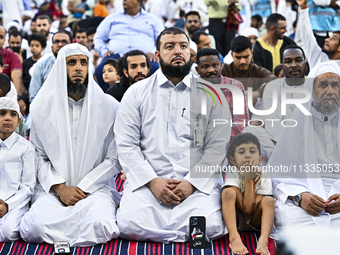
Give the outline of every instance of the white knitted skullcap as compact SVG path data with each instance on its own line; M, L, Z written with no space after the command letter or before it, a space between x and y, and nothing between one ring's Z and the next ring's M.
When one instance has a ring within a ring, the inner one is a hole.
M6 97L1 97L0 100L0 110L6 109L7 110L11 110L16 111L20 116L20 112L19 105L16 100L12 99L14 98Z

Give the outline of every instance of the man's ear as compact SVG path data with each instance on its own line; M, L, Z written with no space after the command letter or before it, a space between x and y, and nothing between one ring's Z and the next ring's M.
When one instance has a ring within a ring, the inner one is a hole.
M198 75L200 75L199 68L198 66L195 66L195 69Z
M155 55L157 58L159 63L159 57L160 55L158 50L155 51Z
M308 75L310 71L310 69L308 61L306 61L306 65L304 75L307 76L308 76Z
M124 68L123 71L124 74L128 79L129 75L127 69Z

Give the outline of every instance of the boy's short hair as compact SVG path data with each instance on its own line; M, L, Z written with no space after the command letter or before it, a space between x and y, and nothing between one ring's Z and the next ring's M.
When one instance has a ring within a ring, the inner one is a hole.
M0 100L0 110L4 110L4 109L8 110L12 110L17 112L19 118L19 116L20 110L19 105L17 101L10 97L1 97Z
M3 96L4 96L11 90L11 86L10 79L6 74L2 73L0 73L0 88L2 91ZM3 57L0 54L1 58Z
M46 36L42 34L38 33L34 33L28 37L28 40L29 46L32 41L37 41L41 44L42 48L45 48L46 46Z
M116 71L118 75L119 67L119 61L115 59L110 59L110 58L108 59L104 62L103 67L106 65L112 65L116 70Z
M234 137L234 138L230 146L231 157L235 157L235 152L237 147L243 144L247 144L252 143L256 145L260 155L261 155L261 146L259 141L257 137L251 133L241 133Z

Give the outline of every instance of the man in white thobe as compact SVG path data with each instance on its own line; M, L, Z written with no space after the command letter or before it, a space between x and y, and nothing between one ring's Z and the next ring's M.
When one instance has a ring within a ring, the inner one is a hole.
M201 111L201 98L207 94L199 88L207 88L191 78L196 78L190 71L191 64L188 38L183 31L177 28L168 28L163 30L157 39L157 48L156 55L159 60L161 67L154 75L137 83L128 90L123 97L115 126L115 133L117 137L117 148L120 161L127 177L121 203L117 213L117 221L122 237L132 240L149 240L159 242L184 242L189 240L189 216L206 216L206 236L208 240L220 237L225 234L226 229L223 223L221 211L220 191L217 181L220 173L195 173L196 166L212 166L221 165L227 153L227 147L231 133L230 125L214 125L214 119L223 119L232 120L228 105L222 93L219 94L223 107L219 103L215 106L213 100L208 95L206 114ZM202 134L201 138L194 138L191 127L201 130Z
M285 129L281 122L287 120L287 123L283 124L289 126L295 123L288 120L292 114L296 107L295 103L302 100L306 95L301 90L305 85L305 80L306 70L308 70L308 62L306 62L306 58L302 48L296 45L290 45L285 49L283 50L281 67L285 75L285 78L273 80L266 85L262 98L262 102L261 106L262 110L270 110L273 104L273 100L277 99L277 103L275 111L267 115L260 116L256 115L253 115L253 119L262 119L266 129L271 134L273 141L278 141L284 129ZM283 94L285 97L284 101L289 102L284 108L285 112L282 111L281 107L284 102L281 101Z
M339 82L340 68L335 62L325 62L317 65L311 72L308 77L317 79L309 79L307 87L313 94L313 100L304 106L312 115L305 115L299 109L295 110L291 118L296 120L299 124L294 128L285 129L277 144L269 163L273 166L292 166L290 172L272 174L274 196L276 200L275 224L278 228L285 224L293 224L300 227L309 225L340 228L340 172L339 168L340 156L340 120L339 116L340 94L340 86ZM297 167L294 173L294 166Z
M30 210L24 217L21 223L21 236L26 242L43 243L41 242L52 243L56 241L68 241L71 246L90 246L99 243L105 243L113 238L118 237L119 233L116 223L115 213L119 200L119 194L112 188L108 186L108 182L114 175L119 173L121 168L117 160L115 141L113 126L119 103L111 97L103 93L100 88L93 80L89 58L90 54L86 47L76 43L65 46L59 51L57 59L48 77L31 106L32 123L31 134L31 141L36 147L38 158L38 182L32 200L33 204Z

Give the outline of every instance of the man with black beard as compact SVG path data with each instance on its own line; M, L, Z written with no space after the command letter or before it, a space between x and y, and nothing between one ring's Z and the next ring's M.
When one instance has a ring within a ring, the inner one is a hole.
M119 62L119 69L118 74L120 78L120 81L109 87L106 93L111 95L118 101L120 102L124 94L129 87L133 84L139 81L144 79L149 76L150 68L150 62L145 53L139 50L132 50L123 55Z
M42 56L46 54L51 52L52 40L53 40L50 30L52 26L52 21L48 15L41 15L37 17L36 22L36 27L37 33L44 34L42 35L46 36L46 48L41 52Z
M185 16L185 28L187 32L187 34L190 40L191 40L193 35L195 32L200 30L202 26L200 15L197 11L189 11ZM214 36L210 35L208 35L210 43L210 47L215 49L215 41Z
M68 241L71 247L78 246L90 246L100 243L105 243L119 235L115 214L120 195L108 185L112 177L120 172L121 168L118 162L113 127L119 103L111 97L105 94L95 82L92 76L92 67L89 63L90 54L87 48L77 43L73 43L60 50L58 57L44 85L31 106L32 125L31 132L31 142L35 145L38 159L38 175L32 206L21 222L21 237L28 242L39 243L45 242L51 244L57 241Z
M30 102L32 103L37 94L48 76L56 60L59 50L66 45L72 43L72 36L69 32L65 30L61 30L54 34L52 38L53 43L51 48L53 53L53 55L39 61L35 64L32 76L29 87Z
M205 86L198 82L190 71L191 65L189 39L183 31L177 28L167 28L161 32L156 41L157 48L155 55L159 59L160 67L152 76L141 81L127 90L122 100L114 129L117 139L117 147L119 158L127 178L124 187L124 194L117 213L117 221L122 237L131 240L149 240L157 242L185 242L196 233L189 233L189 217L201 215L206 217L206 239L211 240L225 235L225 227L222 220L220 196L217 180L220 174L216 172L194 178L192 174L196 168L219 165L224 161L231 132L230 125L221 125L213 126L214 119L231 119L229 108L216 105L211 97L207 96L206 105L207 114L202 112L201 98L206 95ZM191 139L190 122L196 123L193 128L199 127L196 131L200 133L200 138Z

